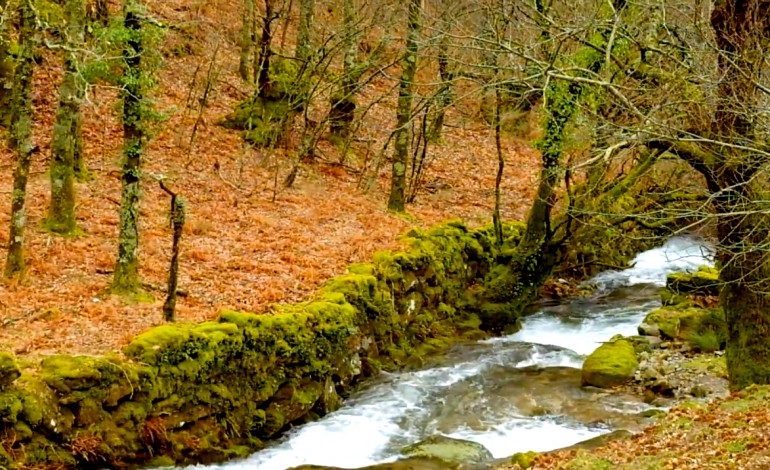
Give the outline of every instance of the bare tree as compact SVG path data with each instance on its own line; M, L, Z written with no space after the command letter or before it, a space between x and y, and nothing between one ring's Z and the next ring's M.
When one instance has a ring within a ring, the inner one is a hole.
M419 41L423 11L423 0L410 0L408 7L408 15L406 45L401 64L402 69L399 84L399 91L396 128L394 139L394 152L391 173L391 186L387 209L397 212L404 212L406 199L406 174L410 144L410 138L409 125L412 119L413 88L417 67Z
M139 265L139 211L141 166L145 143L145 124L146 116L143 107L145 77L142 71L142 56L144 52L142 22L140 7L134 0L125 0L123 5L124 13L124 24L128 37L123 49L123 58L124 64L121 96L123 103L123 165L121 174L122 192L119 222L118 255L111 288L113 292L124 294L136 293L140 290Z
M15 68L13 94L11 100L11 126L9 136L9 144L16 154L11 203L11 220L8 251L4 272L5 278L20 279L25 275L26 263L24 251L26 222L26 195L31 157L35 148L32 138L32 85L36 51L38 42L34 8L31 0L22 0L19 6L19 41L20 53Z
M64 30L65 43L64 74L59 90L59 104L52 142L52 155L50 168L51 200L46 225L52 232L67 235L76 231L75 207L75 191L74 182L76 169L79 165L76 161L76 153L82 153L80 104L84 96L85 84L79 69L80 59L78 55L84 46L84 25L85 9L83 0L67 0L64 6L66 26Z

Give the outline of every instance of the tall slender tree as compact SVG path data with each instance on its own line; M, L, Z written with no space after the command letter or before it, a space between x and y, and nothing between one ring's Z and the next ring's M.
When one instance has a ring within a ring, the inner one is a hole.
M406 172L410 147L410 132L409 125L412 119L413 88L417 67L419 43L423 11L423 0L410 0L408 7L408 14L406 44L405 50L401 64L402 69L399 84L399 90L393 161L392 162L391 186L387 209L397 212L404 212L406 199Z
M250 78L250 73L252 69L252 61L254 56L256 19L255 12L255 0L243 0L242 5L242 16L241 43L239 69L239 73L242 79L248 81Z
M300 11L299 22L298 35L295 54L296 58L302 62L307 62L310 58L313 52L312 43L312 32L315 10L315 0L299 0L299 13Z
M119 224L118 255L111 288L116 293L134 293L140 290L139 265L139 210L141 167L145 141L145 118L143 106L144 91L143 86L145 79L142 69L143 41L143 29L140 7L135 0L124 0L123 6L124 16L124 27L128 36L123 49L123 57L124 65L121 92L123 107L122 115L124 140L123 149L123 161L121 177L122 191Z
M80 128L81 115L80 104L84 95L84 81L79 69L79 52L84 46L84 28L85 6L83 0L65 0L64 9L66 23L65 37L64 75L59 91L59 105L53 131L51 164L50 168L51 200L46 225L53 233L70 234L76 230L74 180L77 166L75 154L82 151Z
M10 22L9 18L10 14L8 6L8 0L0 0L0 125L4 126L8 124L10 116L11 91L13 80L14 63L10 51L11 44L8 26Z
M4 272L5 278L22 279L26 270L26 263L24 250L25 242L26 214L25 205L30 163L34 147L32 136L32 84L35 61L35 54L38 43L34 8L31 0L21 0L19 7L19 42L20 52L14 73L14 84L11 107L11 126L9 136L9 144L16 154L16 165L14 171L11 205L11 220L8 251Z

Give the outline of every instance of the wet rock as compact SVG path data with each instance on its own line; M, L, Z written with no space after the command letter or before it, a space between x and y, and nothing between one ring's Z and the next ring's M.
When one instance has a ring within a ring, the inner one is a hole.
M656 408L651 408L653 409L646 410L639 413L638 414L639 417L648 418L658 418L667 414L668 413L664 410Z
M457 464L451 463L436 459L422 458L411 458L387 463L364 467L356 470L461 470L463 467ZM349 470L338 467L334 467L311 465L303 465L298 467L294 467L288 470Z
M656 395L668 398L672 398L676 395L674 387L668 382L664 380L657 380L649 389Z
M640 335L654 337L660 337L660 330L658 326L654 324L649 324L644 322L638 326L637 330Z
M589 450L601 447L613 441L627 438L633 435L631 431L621 429L589 439L582 441L570 446L559 449L553 452L569 450Z
M451 438L438 435L429 437L415 444L406 447L402 450L402 454L409 457L431 458L440 460L445 462L459 464L472 464L485 462L493 459L491 452L482 445L475 442Z
M709 394L709 390L704 387L700 385L695 385L690 389L690 393L693 397L700 398L704 398L708 396Z
M720 285L719 280L719 271L713 267L703 266L693 273L672 273L667 276L666 285L666 289L676 294L681 294L700 296L719 296Z
M639 365L633 345L625 339L619 339L602 345L589 355L583 365L582 372L582 381L584 385L591 385L604 388L608 388L622 384L633 378L635 371Z

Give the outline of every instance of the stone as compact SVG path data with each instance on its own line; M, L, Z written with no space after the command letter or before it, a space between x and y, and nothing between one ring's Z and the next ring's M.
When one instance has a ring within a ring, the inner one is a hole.
M587 357L582 369L582 385L591 385L603 388L608 388L623 384L633 378L639 363L632 343L624 339L619 339L603 344Z
M640 335L645 336L656 337L660 337L660 330L657 325L645 323L644 322L638 326L637 330Z
M20 377L21 373L14 356L8 352L0 352L0 389L5 388L8 386Z
M676 294L682 294L700 296L719 296L719 293L721 285L719 281L719 271L713 267L705 266L701 266L696 272L690 273L672 273L667 276L666 285L666 289Z
M438 459L449 463L462 464L476 464L491 460L494 458L490 451L482 445L472 441L461 440L439 435L435 435L427 438L415 444L406 447L402 449L402 454L409 457L417 457Z
M613 441L627 438L633 435L631 431L621 429L576 443L570 446L559 449L553 452L572 450L590 450L605 446L607 444Z

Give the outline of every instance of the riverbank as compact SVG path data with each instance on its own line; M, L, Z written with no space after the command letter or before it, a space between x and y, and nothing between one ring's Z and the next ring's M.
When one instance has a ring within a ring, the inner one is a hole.
M673 409L656 423L641 433L625 439L619 439L597 449L589 450L575 450L546 454L534 460L531 469L588 470L642 470L646 469L711 470L756 470L770 468L770 434L766 431L770 425L770 387L751 387L737 394L707 402L687 402ZM499 469L518 469L518 466L504 466Z

